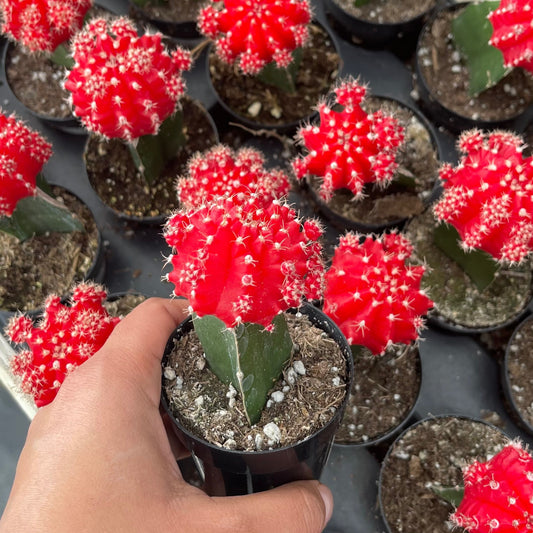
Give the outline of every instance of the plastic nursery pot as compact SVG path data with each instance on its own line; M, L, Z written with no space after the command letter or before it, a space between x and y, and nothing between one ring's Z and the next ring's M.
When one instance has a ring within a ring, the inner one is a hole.
M4 75L8 87L13 96L29 113L49 126L68 133L83 134L84 130L78 118L73 115L67 102L68 93L62 88L61 84L64 74L64 68L55 65L42 54L28 54L17 44L5 39L2 52ZM41 109L47 109L46 113Z
M423 212L440 194L440 186L438 178L438 169L442 157L443 149L433 127L419 111L410 105L393 98L371 94L366 98L362 105L369 113L381 109L397 118L405 129L405 142L397 154L398 169L392 183L383 189L376 187L365 187L365 197L361 200L354 201L352 192L346 189L336 191L329 202L322 201L318 193L319 180L311 177L301 183L303 190L307 194L319 213L327 222L340 231L352 231L364 233L379 233L394 228L401 229L409 219Z
M173 423L172 428L178 437L190 451L204 482L203 489L212 496L237 495L263 491L292 481L310 479L319 479L328 458L336 431L345 408L347 396L327 424L313 434L294 445L259 451L242 451L229 449L215 445L195 435L181 424L170 410L163 385L162 390L162 404ZM335 324L318 309L309 304L304 304L299 311L308 317L311 323L322 330L339 345L346 361L346 388L350 389L353 376L353 365L350 349L345 338ZM190 317L180 325L167 344L166 353L171 350L175 339L179 339L193 329ZM165 368L167 354L163 359L162 368Z
M31 238L21 243L16 238L0 233L0 262L10 266L3 271L0 281L0 319L9 317L14 312L24 312L33 316L39 313L39 308L48 294L53 293L61 295L67 294L75 283L90 280L102 284L105 273L105 253L101 234L92 211L77 195L61 187L53 186L52 193L66 204L68 208L80 218L85 226L87 232L59 233L51 233ZM6 263L4 254L13 256Z
M329 30L315 20L310 26L310 45L303 48L303 57L300 64L300 74L297 78L295 92L288 92L263 82L255 76L244 75L231 65L227 65L216 56L212 42L208 47L206 64L208 84L216 99L216 104L212 111L217 117L217 124L235 123L252 130L271 130L287 135L292 135L302 121L309 121L316 115L315 106L319 99L328 93L340 69L339 47Z
M484 461L501 450L511 440L502 430L481 420L464 416L442 415L421 420L404 431L394 442L389 449L382 463L378 483L378 493L380 512L387 531L391 533L418 531L430 531L434 533L448 533L450 530L448 518L454 508L437 494L432 488L461 486L463 482L461 467L475 460Z
M129 12L131 17L135 20L152 26L168 37L180 40L181 39L190 40L203 38L197 28L196 18L200 3L196 0L183 2L183 0L166 2L162 5L160 4L152 6L148 5L143 7L133 0L129 0ZM193 10L189 9L190 15L185 11L185 7L190 5L196 8L193 14Z
M416 50L414 85L424 112L436 123L457 134L463 131L475 128L487 130L504 129L523 132L533 118L533 79L520 69L516 68L496 85L475 96L469 95L469 73L451 38L451 25L453 18L470 2L462 2L457 4L447 5L435 12L420 33Z
M533 363L533 316L529 315L518 324L508 342L502 364L501 373L502 390L504 395L506 409L516 424L528 433L533 436L533 372L530 367Z
M347 448L354 447L365 448L377 458L382 460L392 442L405 427L413 423L417 404L421 389L422 373L421 357L417 345L401 346L389 350L382 356L376 356L368 352L354 355L354 380L345 413L335 437L334 445Z
M189 133L185 145L181 147L174 158L167 165L157 180L149 187L134 165L132 156L126 144L120 139L103 140L96 135L89 135L84 149L83 157L89 182L96 194L108 210L121 220L131 225L161 226L171 212L179 207L175 185L176 177L184 172L188 160L196 152L208 149L219 141L218 131L213 119L201 103L188 97L184 97L181 102L185 128Z
M339 25L341 32L357 44L369 48L385 48L402 57L409 57L415 49L418 36L424 24L431 14L436 4L435 0L418 1L416 6L416 10L406 15L405 6L401 5L401 19L392 19L390 12L391 6L383 6L383 21L358 16L349 9L355 9L352 1L345 5L340 0L325 0L326 7L335 22ZM376 8L373 4L372 6L374 13Z
M515 324L527 313L533 294L531 269L526 265L499 269L491 283L484 290L479 289L464 270L435 244L434 237L436 222L432 211L429 207L425 212L409 221L404 230L406 236L414 246L413 261L426 265L426 270L422 279L422 287L430 296L434 303L434 307L428 315L428 323L453 333L468 334L477 334L499 330Z

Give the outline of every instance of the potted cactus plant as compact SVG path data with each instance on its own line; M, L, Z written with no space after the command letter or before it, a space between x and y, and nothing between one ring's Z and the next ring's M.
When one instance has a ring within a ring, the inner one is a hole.
M308 0L240 0L236 2L219 2L214 0L202 9L198 17L198 27L201 33L213 41L208 57L208 75L221 107L237 122L254 129L267 128L288 131L295 129L299 122L312 114L314 105L319 96L327 93L339 69L339 58L332 40L323 27L312 21L311 7Z
M68 53L68 42L76 32L80 30L87 15L97 10L104 12L103 8L93 8L93 0L35 0L30 2L17 0L3 0L0 4L2 16L2 31L8 39L4 47L3 60L7 83L18 100L33 114L48 124L69 131L80 126L68 105L67 94L62 85L64 69L70 67L72 61Z
M43 294L50 292L65 293L75 281L102 275L103 259L100 249L100 236L91 212L83 202L72 194L59 187L49 187L40 172L52 153L52 147L40 134L27 126L13 114L9 116L0 111L0 266L0 308L6 311L35 310L42 300Z
M288 205L275 200L266 206L255 194L243 196L217 197L199 207L179 211L170 217L165 228L165 238L174 251L168 259L173 268L167 279L175 285L174 294L189 298L192 316L169 342L163 365L163 401L175 423L174 428L193 454L204 476L206 490L213 495L239 494L262 490L291 480L318 477L322 471L348 396L353 368L348 345L337 327L312 305L303 305L304 298L315 299L321 294L323 279L319 225L313 220L300 221ZM285 313L290 309L298 309L297 315Z
M107 296L105 289L99 285L91 282L77 284L72 290L71 298L65 303L60 296L53 294L47 295L41 317L35 322L29 315L17 314L11 318L6 329L7 336L13 343L23 345L22 349L16 352L11 361L11 370L18 379L22 392L32 397L37 408L47 405L55 398L66 376L97 352L105 342L121 318L110 316L103 304Z
M533 102L533 67L531 63L533 40L530 24L531 0L504 0L500 1L466 2L442 7L426 25L421 33L417 47L416 64L416 86L424 109L436 122L448 128L455 133L474 128L503 128L522 132L528 126Z
M293 168L297 178L304 181L311 198L325 218L339 229L369 232L380 232L388 227L401 225L407 218L421 212L435 184L438 166L436 160L435 149L421 122L413 121L413 114L404 115L401 123L397 117L402 111L393 114L387 110L386 101L376 100L369 105L372 109L365 110L367 90L366 86L351 77L340 81L333 91L335 98L330 101L324 100L318 103L319 123L312 122L298 130L298 141L305 147L304 154L293 161ZM426 143L417 142L423 137ZM406 143L406 131L410 135ZM420 172L423 167L429 172Z
M421 364L417 344L425 315L433 304L420 287L424 267L408 265L413 246L403 235L394 232L377 237L349 233L341 236L334 253L331 266L327 272L322 311L338 325L350 344L354 360L354 379L348 405L336 437L336 443L374 446L388 440L406 424L414 409L421 383Z
M412 220L405 231L415 247L415 255L418 261L427 263L428 267L423 283L435 302L433 318L440 325L466 331L480 331L498 328L516 322L525 311L531 298L531 270L526 260L533 244L529 215L531 211L529 190L533 168L533 159L523 156L524 142L520 136L506 131L483 132L478 130L463 132L458 141L458 150L463 154L456 166L444 163L440 170L443 192L442 197L423 215Z
M66 78L65 88L69 91L74 112L91 134L84 155L89 180L104 203L122 216L138 220L147 218L158 223L176 207L174 188L175 177L192 153L213 143L216 138L216 130L207 113L199 103L185 97L185 84L181 74L191 66L191 54L179 46L167 51L161 33L139 35L132 21L123 16L110 19L96 18L89 21L83 31L78 32L72 42L72 53L75 63Z

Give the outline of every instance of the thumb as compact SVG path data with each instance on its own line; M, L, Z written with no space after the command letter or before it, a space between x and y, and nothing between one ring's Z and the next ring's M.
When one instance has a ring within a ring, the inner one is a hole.
M274 531L278 533L318 533L323 531L333 512L333 497L329 488L317 481L298 481L280 486L274 489L249 495L218 498L213 498L221 507L221 513L229 518L237 519L244 528L242 530L259 532Z

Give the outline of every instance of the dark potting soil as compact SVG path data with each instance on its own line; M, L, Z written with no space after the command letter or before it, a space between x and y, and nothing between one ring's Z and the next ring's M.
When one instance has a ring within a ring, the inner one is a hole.
M354 379L345 413L335 437L335 442L342 444L363 444L385 435L401 424L414 406L417 399L421 381L421 371L417 347L401 345L389 348L384 355L374 355L364 348L354 355Z
M143 7L139 6L146 15L152 18L167 21L175 22L196 21L200 8L204 6L205 2L201 0L167 0L163 2L148 1ZM133 0L130 4L136 4Z
M244 75L235 66L226 64L211 51L209 58L209 67L212 83L221 100L239 115L258 124L277 126L290 123L294 123L307 118L311 115L321 96L327 94L336 78L340 67L340 59L330 38L319 25L310 24L310 39L308 45L303 48L303 54L298 73L295 93L289 93L271 85L266 85L256 77Z
M520 68L515 68L496 85L475 96L469 95L469 74L464 60L454 45L451 35L452 20L460 10L446 11L439 14L429 31L423 31L420 38L417 60L420 66L423 79L434 98L446 108L462 116L477 120L494 121L508 119L519 115L533 103L533 75Z
M70 211L79 217L86 228L86 232L52 233L33 237L23 242L8 234L0 232L0 308L10 311L31 311L40 307L48 295L52 293L62 296L68 294L74 284L83 280L96 258L98 249L98 231L92 214L86 205L73 195L58 187L53 187L52 191L58 201L64 203Z
M474 460L485 461L502 449L510 441L501 431L492 426L465 418L453 417L439 417L432 420L427 420L412 427L407 431L394 443L384 461L381 472L380 500L382 513L388 522L390 533L449 533L452 529L447 517L454 511L453 506L435 493L432 487L450 487L461 486L463 481L461 468Z
M282 447L301 441L328 423L335 414L346 394L346 363L339 346L321 330L310 324L307 317L287 314L287 318L290 334L297 348L281 377L273 386L271 396L258 423L251 428L246 419L241 399L234 389L220 382L207 366L203 350L193 330L174 343L175 347L164 370L164 388L170 407L183 426L193 433L212 443L225 448L252 451ZM264 426L274 421L280 430L278 442L272 438ZM305 373L299 372L303 368Z
M217 135L213 128L213 123L203 107L186 96L182 101L185 134L187 138L186 143L152 186L148 186L136 168L129 150L125 143L117 139L105 140L96 136L90 136L84 156L90 183L102 201L118 213L130 217L151 217L166 216L179 207L176 192L175 184L178 176L184 172L189 159L196 151L204 151L216 143Z
M431 9L437 4L436 0L373 0L362 6L355 7L354 0L334 0L334 2L346 12L356 18L373 23L384 24L399 23L411 20Z

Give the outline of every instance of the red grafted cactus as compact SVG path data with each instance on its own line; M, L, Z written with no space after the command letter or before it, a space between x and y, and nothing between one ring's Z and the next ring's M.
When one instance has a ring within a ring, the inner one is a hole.
M108 138L120 138L130 142L144 135L155 135L163 121L174 112L186 88L181 73L191 67L191 54L179 47L169 53L162 42L162 35L158 33L139 36L132 22L123 16L112 20L96 18L89 22L83 31L77 33L71 45L75 64L68 74L65 84L66 89L70 91L74 112L89 130Z
M7 116L0 111L0 216L11 216L19 200L25 197L34 195L36 191L36 178L43 166L51 156L51 145L37 132L28 127L13 115Z
M443 198L434 206L434 212L438 220L444 221L456 227L462 241L461 246L467 250L475 248L484 250L501 262L517 263L523 260L533 247L533 222L531 218L533 211L533 157L525 158L522 153L524 142L521 137L510 132L500 131L485 133L475 130L462 133L458 142L459 150L464 154L456 167L446 164L441 167L440 174L444 189Z
M14 374L21 379L21 387L24 392L33 396L37 407L45 406L54 399L66 376L98 351L102 346L120 319L110 316L102 304L107 295L105 290L99 285L88 283L81 283L73 289L71 301L68 305L63 304L58 296L52 295L47 298L42 319L36 326L28 316L20 315L13 317L9 322L6 333L14 343L26 343L29 348L16 353L11 362L11 368Z
M305 146L308 154L293 161L293 169L300 180L309 174L323 179L319 195L326 201L330 200L334 190L345 188L350 190L356 197L362 195L364 184L375 183L385 186L391 181L397 167L396 158L397 151L404 139L404 129L394 117L387 115L381 110L367 114L361 106L366 94L366 87L354 80L350 79L343 82L334 90L336 101L343 109L338 110L324 101L318 104L320 119L319 125L310 124L299 129L298 134L299 141Z
M47 52L53 52L57 46L71 38L82 26L86 14L93 4L92 0L0 0L0 8L3 14L2 32L12 39L20 43L32 52L42 51Z
M232 64L238 60L238 64L243 73L255 75L268 63L275 62L279 68L288 66L292 60L292 51L304 45L308 38L308 25L311 19L310 5L307 0L226 0L222 2L214 0L211 4L201 10L198 19L198 26L201 32L215 41L216 53L223 61Z
M303 223L297 219L295 211L285 204L275 201L267 207L253 195L242 201L232 198L217 197L210 203L188 211L178 211L168 221L165 228L165 239L175 252L168 258L173 267L167 279L175 285L174 294L188 298L193 310L198 316L215 315L230 328L242 323L254 323L269 328L273 319L277 314L290 308L300 306L303 298L314 299L320 297L323 286L323 265L319 240L322 230L316 221L308 220Z
M348 233L340 238L339 243L335 250L331 267L326 274L326 286L324 294L324 312L335 321L351 345L360 345L366 347L375 354L382 354L390 346L398 343L409 344L418 338L420 330L423 326L423 316L433 304L420 288L421 279L425 270L424 266L408 266L406 262L412 253L412 245L405 237L395 233L386 234L378 238L369 235L365 237L352 233Z
M264 166L265 160L263 154L257 150L250 148L243 148L235 153L228 146L218 145L206 152L196 154L188 161L187 176L179 179L177 188L180 202L187 209L198 207L218 196L231 196L236 195L242 198L247 195L255 193L259 201L263 201L265 207L275 199L279 199L288 194L290 186L287 175L281 170L266 170Z
M532 23L533 13L533 0L502 0L498 8L490 12L488 17L493 27L493 34L488 43L502 51L504 59L504 66L509 67L521 67L533 73L533 27Z
M513 441L487 462L474 462L463 469L464 487L464 496L458 508L450 517L452 522L472 533L523 533L533 530L533 459L518 441Z

